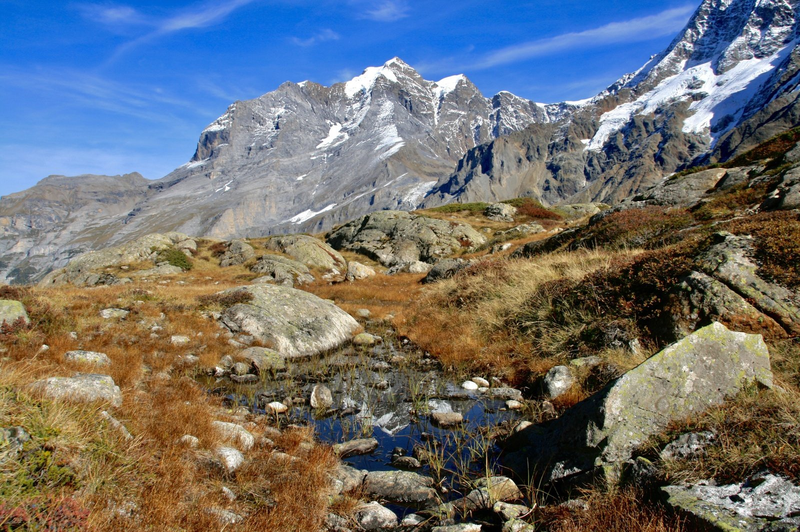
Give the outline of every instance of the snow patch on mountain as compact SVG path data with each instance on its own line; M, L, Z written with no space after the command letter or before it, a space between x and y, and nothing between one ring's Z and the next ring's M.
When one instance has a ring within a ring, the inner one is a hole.
M349 81L345 85L345 93L347 97L352 99L357 95L363 92L369 92L373 89L379 77L383 77L393 82L397 83L398 79L390 67L394 60L392 60L380 67L369 67L360 75Z
M438 100L442 99L448 94L456 90L459 83L466 80L465 75L453 75L445 78L435 83L435 93Z
M287 222L297 225L301 224L306 221L311 219L318 215L331 210L338 204L334 203L329 205L318 211L314 211L310 209L306 210L287 220Z
M332 125L328 134L316 147L316 149L325 149L337 146L345 142L350 137L347 133L343 131L343 125L337 123Z

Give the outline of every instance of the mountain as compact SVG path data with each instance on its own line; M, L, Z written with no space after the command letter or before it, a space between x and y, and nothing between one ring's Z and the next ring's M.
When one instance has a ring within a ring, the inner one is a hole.
M535 124L523 131L471 149L452 175L440 181L425 200L426 207L456 201L505 199L523 195L535 197L546 204L592 201L616 202L655 183L667 175L687 166L724 160L800 122L797 109L798 67L798 0L705 0L670 46L635 73L625 77L583 104L560 123Z
M573 108L568 104L540 105L504 92L488 100L465 76L452 76L436 82L425 80L412 68L396 57L380 67L371 67L352 80L326 87L310 82L282 84L278 89L253 100L237 102L201 133L193 159L160 180L149 182L139 179L90 176L48 178L29 190L0 199L0 282L34 282L51 268L63 266L72 255L103 245L119 243L149 233L175 230L193 235L224 238L322 230L378 209L413 209L440 178L448 175L469 149L534 124L558 121ZM67 191L68 203L59 205L61 187Z

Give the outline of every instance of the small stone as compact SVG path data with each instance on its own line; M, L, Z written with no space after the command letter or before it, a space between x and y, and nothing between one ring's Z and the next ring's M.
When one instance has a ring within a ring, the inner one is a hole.
M339 458L343 459L352 456L362 455L371 453L378 448L378 441L374 438L368 438L353 440L339 444L333 445L333 451Z
M106 411L105 410L100 412L100 416L108 421L109 425L116 430L127 440L132 440L133 437L125 426L119 421Z
M224 509L214 508L210 508L206 510L208 514L214 515L223 526L234 525L243 521L243 517L230 511Z
M353 344L359 346L374 346L377 342L377 338L369 333L360 333L353 338Z
M270 403L266 406L267 411L269 411L275 414L282 414L287 412L289 408L284 404L280 402L275 401Z
M471 391L477 391L479 387L479 385L472 380L462 382L461 386L463 389Z
M517 519L513 519L503 524L501 532L535 532L536 530L534 526L521 520Z
M190 343L190 338L186 336L180 335L172 335L171 337L171 341L172 345L179 346L184 346Z
M316 384L311 392L310 403L312 408L325 410L329 408L333 405L333 398L331 390L323 384Z
M413 470L420 469L422 465L419 460L413 457L409 456L399 456L392 459L391 465L399 469L409 470Z
M190 448L197 448L200 442L198 438L192 435L187 434L178 439L178 443L182 445L186 446Z
M233 366L234 362L231 356L230 355L226 355L220 360L219 365L224 368L229 368Z
M124 319L128 316L130 312L128 310L115 308L101 309L100 316L105 319Z
M518 410L523 408L523 403L519 401L513 400L509 400L504 404L506 404L506 408L509 410Z
M255 383L259 381L259 376L251 374L247 374L245 375L231 375L230 378L232 381L241 384L250 384Z
M481 525L474 524L468 523L463 523L461 524L450 525L440 526L436 526L431 529L432 532L481 532L482 528Z
M356 313L358 317L366 319L370 318L371 314L371 310L365 308L363 309L357 309Z
M69 333L69 337L73 340L78 340L78 336L77 332L73 332L75 331Z
M106 366L111 364L111 361L107 355L103 353L89 351L76 350L70 351L64 354L64 359L67 361L80 363L91 364L98 366Z
M481 377L473 377L471 380L480 387L490 388L490 384L489 381Z
M396 514L376 501L374 501L361 506L356 512L356 519L361 528L366 531L377 530L382 530L396 527L398 522L398 518Z
M223 496L225 496L229 501L233 501L237 499L235 494L230 488L223 486L222 490Z
M409 514L404 517L400 524L402 528L403 527L416 527L426 522L428 519L418 514Z
M512 504L498 500L493 506L492 510L506 521L512 520L529 513L531 509L524 505Z
M461 413L455 412L435 412L431 414L431 420L433 424L443 428L450 428L458 426L463 422L463 417Z
M239 468L244 462L244 455L237 449L229 447L219 447L216 452L227 472L230 473Z
M250 365L246 364L242 362L236 362L231 368L231 373L239 376L248 374L250 371Z
M570 369L566 366L555 366L548 371L544 378L544 384L547 395L550 399L554 399L564 394L574 384L575 379Z
M661 460L690 458L702 454L707 446L716 439L714 433L710 431L703 431L703 432L683 434L665 446L660 454Z

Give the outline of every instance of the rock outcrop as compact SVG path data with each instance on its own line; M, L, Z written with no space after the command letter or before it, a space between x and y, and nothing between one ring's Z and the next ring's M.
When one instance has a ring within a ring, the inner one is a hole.
M379 211L346 224L328 235L328 241L334 249L353 251L367 256L389 267L408 264L420 261L430 263L464 249L468 250L473 249L485 243L485 237L466 224L445 221L399 211Z
M306 235L288 235L270 238L265 245L267 249L284 253L306 266L320 268L336 275L343 274L347 271L347 263L343 256L324 242Z
M349 340L359 325L351 316L331 303L306 292L287 287L266 284L233 289L222 293L245 292L253 296L251 301L234 305L223 312L220 319L224 325L234 333L245 333L272 347L285 357L311 356L336 347Z
M547 424L533 426L520 432L512 438L505 464L518 475L525 477L527 473L541 475L546 483L601 470L609 481L617 480L621 464L630 458L632 450L652 435L666 427L669 422L702 412L711 406L719 404L753 382L772 387L769 354L761 336L728 331L722 324L714 323L666 348L589 398L566 411L561 417Z
M272 254L268 254L259 258L257 263L251 267L251 271L263 275L254 281L258 283L265 282L272 282L288 286L293 286L297 284L305 284L313 282L314 278L305 264L279 255Z

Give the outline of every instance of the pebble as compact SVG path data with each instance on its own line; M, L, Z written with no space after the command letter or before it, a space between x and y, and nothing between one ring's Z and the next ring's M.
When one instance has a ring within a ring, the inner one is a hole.
M461 384L462 388L471 391L477 391L479 387L479 385L473 381L471 379L470 381L466 381Z

